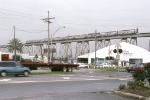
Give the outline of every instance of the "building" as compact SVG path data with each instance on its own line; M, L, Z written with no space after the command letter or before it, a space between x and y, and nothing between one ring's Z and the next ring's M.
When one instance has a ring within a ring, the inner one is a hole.
M118 47L124 51L120 54L119 53L120 57L119 63L123 66L125 66L127 62L132 63L145 63L150 62L150 52L147 50L141 47L131 44L125 42L119 43L120 46ZM106 63L115 63L115 59L113 60L108 60L104 59L108 56L111 56L115 58L116 58L116 53L113 52L114 49L118 49L117 48L116 44L109 46L96 51L96 62L97 64ZM95 62L95 52L87 54L79 56L78 55L78 59L87 59L88 64L95 63L94 60Z

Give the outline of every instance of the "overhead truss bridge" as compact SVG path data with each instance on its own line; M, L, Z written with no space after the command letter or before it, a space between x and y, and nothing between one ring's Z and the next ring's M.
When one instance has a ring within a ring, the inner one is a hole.
M97 33L98 32L93 33L78 35L69 36L69 35L64 37L60 37L50 38L50 51L54 50L57 51L49 54L52 55L53 53L53 57L57 58L59 57L63 58L76 57L81 55L86 54L91 52L90 47L90 42L93 41L95 42L95 44L94 48L96 48L96 50L106 47L110 45L111 45L111 40L118 39L125 42L132 44L137 45L137 38L146 37L150 37L150 33L140 33L139 34L138 29L132 29L128 30L114 31L109 32L105 32ZM44 38L46 39L34 40L27 40L26 43L23 44L23 53L28 54L31 56L35 56L36 54L40 55L44 55L47 56L48 46L48 38ZM5 52L9 52L8 49L8 45L1 45L0 47L0 51ZM76 44L76 46L74 46L73 47L75 47L75 55L73 55L72 50L72 44L74 41ZM58 50L56 44L60 44L60 48Z

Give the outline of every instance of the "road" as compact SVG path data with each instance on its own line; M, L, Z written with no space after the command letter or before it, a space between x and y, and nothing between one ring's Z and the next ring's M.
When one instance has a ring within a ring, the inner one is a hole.
M121 72L119 73L120 77L116 77L117 73L115 72L103 73L93 69L80 69L82 70L77 70L76 69L75 74L71 74L47 75L32 75L29 77L24 77L20 76L20 77L9 76L1 78L0 79L0 100L130 100L132 99L123 98L119 96L110 93L109 91L115 89L117 89L120 84L126 84L128 80L132 80L130 73L125 72Z

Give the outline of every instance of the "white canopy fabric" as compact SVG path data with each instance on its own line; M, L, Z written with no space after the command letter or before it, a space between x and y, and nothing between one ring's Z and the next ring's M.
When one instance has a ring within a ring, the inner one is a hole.
M121 42L123 43L120 43L120 47L118 48L120 48L124 51L120 54L120 61L129 61L129 59L143 59L143 62L150 62L150 52L147 50L141 47L131 44L125 42ZM108 56L114 56L112 57L116 58L116 53L113 52L114 49L117 49L116 44L114 45L112 45L101 49L96 51L96 57L100 58L104 58ZM95 58L95 52L92 53L80 56L77 58L85 57L83 58L88 57L88 63L91 63L91 58Z

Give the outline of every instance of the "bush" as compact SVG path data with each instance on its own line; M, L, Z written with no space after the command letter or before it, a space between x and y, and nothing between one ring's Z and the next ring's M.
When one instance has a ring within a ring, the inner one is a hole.
M144 82L140 81L136 81L134 82L135 86L135 87L140 86L140 87L144 87Z
M125 90L126 89L126 85L124 84L120 84L119 89L120 90Z
M150 63L147 63L144 67L146 74L146 78L148 81L150 86Z
M128 81L127 86L129 89L134 89L135 87L135 85L133 81Z
M144 87L144 82L140 81L128 81L127 86L129 89L135 89L137 87Z
M135 70L135 71L132 75L135 81L144 81L146 78L146 73L144 69L145 68L137 67Z
M28 63L33 61L30 59L26 59L25 63L26 62L28 62Z

